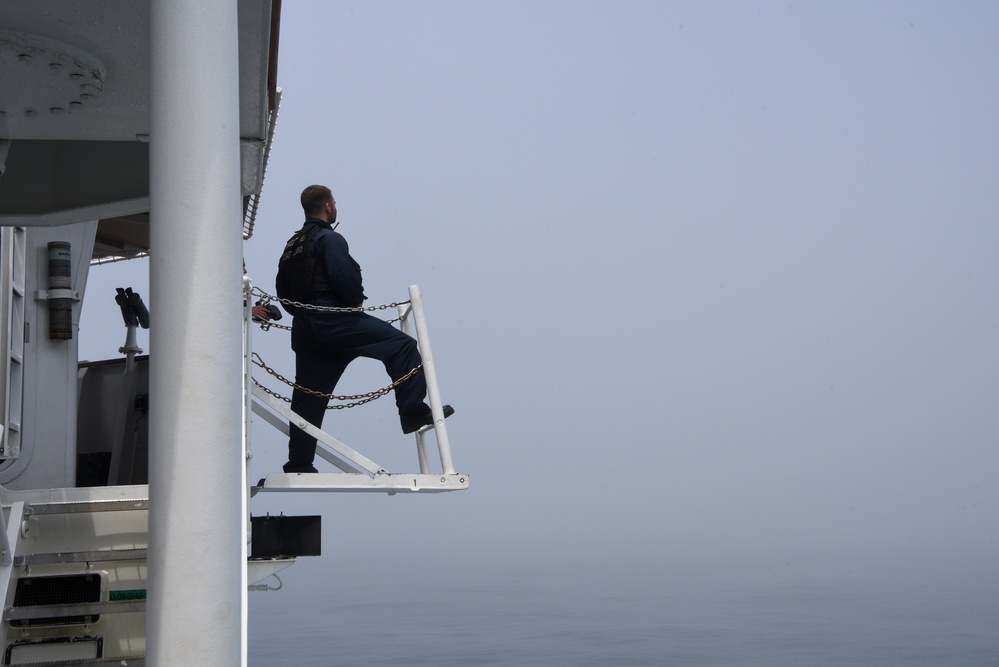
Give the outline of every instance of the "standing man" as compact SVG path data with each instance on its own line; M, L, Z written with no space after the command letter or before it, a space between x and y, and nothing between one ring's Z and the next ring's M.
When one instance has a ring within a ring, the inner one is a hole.
M291 345L296 355L296 385L322 394L331 394L349 363L359 356L381 360L394 383L420 366L416 373L394 388L403 433L411 433L432 423L431 409L424 401L427 389L420 354L415 340L384 321L361 311L364 299L360 265L350 256L346 240L333 229L337 214L336 203L329 188L312 184L301 193L301 202L306 218L304 226L290 238L280 259L276 284L278 298L309 305L358 309L338 312L315 310L282 302L283 307L293 316ZM290 424L289 460L282 469L288 473L315 473L314 460L317 440ZM291 409L316 427L321 427L329 399L295 388L292 395ZM445 418L454 412L450 406L443 406Z

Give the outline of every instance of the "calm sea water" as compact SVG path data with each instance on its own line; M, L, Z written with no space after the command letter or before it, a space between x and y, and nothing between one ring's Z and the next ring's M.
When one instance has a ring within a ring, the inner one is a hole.
M475 666L479 665L600 666L690 665L735 666L825 665L999 666L999 582L959 573L800 574L779 571L679 570L663 567L621 571L608 567L583 568L570 572L548 567L521 573L486 572L457 579L372 577L362 580L334 569L321 578L286 575L282 591L250 594L250 665L360 665Z

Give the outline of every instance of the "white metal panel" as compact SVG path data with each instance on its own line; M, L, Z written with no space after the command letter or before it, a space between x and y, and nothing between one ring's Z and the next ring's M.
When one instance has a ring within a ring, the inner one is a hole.
M78 348L79 301L73 304L73 338L69 340L50 340L48 334L48 302L37 297L44 294L48 284L48 241L68 241L74 249L71 267L73 292L84 293L89 270L89 259L96 229L96 220L85 223L49 228L28 228L25 235L25 293L23 329L25 333L23 354L24 362L23 401L21 413L21 456L0 469L0 483L15 488L42 488L74 485L77 461L76 455Z

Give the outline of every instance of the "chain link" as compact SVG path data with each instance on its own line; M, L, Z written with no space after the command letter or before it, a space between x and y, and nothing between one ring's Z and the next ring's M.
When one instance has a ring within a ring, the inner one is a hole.
M272 327L289 331L291 331L292 327L285 325L278 324L272 321L264 320L261 318L254 318L254 322L257 323L261 330L267 331Z
M257 287L253 287L250 294L259 296L262 305L266 305L272 301L277 301L283 304L290 305L297 308L322 312L358 312L384 310L391 308L395 308L401 305L410 304L409 300L400 301L376 306L341 307L331 306L322 306L298 302L288 299L283 299L276 296L268 294Z
M277 301L283 304L287 304L309 310L313 310L321 312L360 312L382 310L393 308L410 303L409 299L376 306L362 307L346 307L320 306L302 303L268 294L257 287L251 288L251 294L261 297L258 301L258 305L267 305L272 301ZM255 320L263 331L267 331L272 327L289 331L293 330L290 326L280 325L269 321ZM389 324L393 324L402 320L402 316L384 320Z
M421 363L406 374L387 386L364 394L339 396L320 392L299 385L289 380L264 363L258 353L252 352L253 363L286 385L310 395L330 400L345 401L352 401L346 404L327 406L327 410L352 408L370 402L387 394L399 385L412 377L423 367ZM291 399L283 396L265 387L253 378L254 384L259 387L266 393L285 402L290 403Z
M350 308L346 307L318 306L310 304L306 304L286 299L281 299L273 295L268 294L257 287L252 287L251 294L259 297L258 305L268 305L272 300L309 310L314 310L322 312L358 312L384 310L391 308L396 308L401 305L409 304L410 300L389 303L376 306ZM272 321L253 318L263 331L267 331L272 327L288 331L293 330L290 326L278 324ZM384 320L387 324L393 324L402 320L402 316Z

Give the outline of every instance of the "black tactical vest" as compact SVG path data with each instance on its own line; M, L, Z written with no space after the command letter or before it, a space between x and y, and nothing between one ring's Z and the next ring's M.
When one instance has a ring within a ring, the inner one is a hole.
M276 283L277 295L280 299L312 304L314 295L320 292L333 292L326 273L324 263L319 261L311 249L311 242L316 233L324 227L318 224L304 225L290 238L279 261ZM282 301L284 309L295 316L297 308Z

